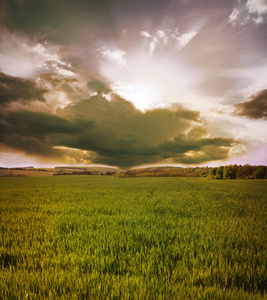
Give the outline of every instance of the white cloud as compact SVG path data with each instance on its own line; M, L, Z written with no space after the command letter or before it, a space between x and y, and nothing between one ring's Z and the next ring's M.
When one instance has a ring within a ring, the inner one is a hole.
M234 26L237 20L239 15L240 15L240 11L235 8L234 8L230 16L229 17L229 21L231 24L232 22Z
M239 4L238 9L234 8L230 16L229 17L229 22L233 24L234 27L237 23L238 24L242 26L245 25L250 21L255 23L259 25L259 24L263 24L266 19L267 13L267 0L246 0L248 1L244 2L239 1Z
M31 49L28 50L33 52L37 54L39 58L40 64L39 66L48 70L52 67L56 73L57 73L66 77L76 76L75 75L72 71L64 68L67 67L71 67L71 64L63 61L58 54L58 49L56 48L48 49L50 48L45 48L45 46L39 43L36 45Z
M42 44L39 43L32 47L28 46L25 43L25 48L28 48L29 53L30 51L37 55L40 58L41 62L41 63L45 64L45 62L49 61L58 64L67 65L61 61L58 55L58 54L53 51L50 51L45 48Z
M162 44L165 46L170 46L178 42L179 42L179 33L178 28L174 28L176 29L158 29L153 35L145 31L140 31L140 35L143 37L147 38L150 40L149 43L150 55L152 56L158 44Z
M185 33L180 36L179 36L178 40L180 44L184 47L185 46L195 37L198 32L196 31L190 31L192 32Z
M256 24L260 24L264 23L264 19L266 18L267 12L267 0L248 0L246 4L246 8L250 17ZM256 17L252 17L255 16L256 14Z
M157 38L153 36L149 33L145 31L140 31L140 35L143 37L150 39L149 46L149 51L151 56L153 56L154 52L156 48L157 42L158 44L158 40Z
M152 35L145 31L140 31L140 35L147 38L151 38L152 36Z
M267 13L267 1L265 0L248 0L246 4L247 10L248 8L249 13L253 14L254 13L261 15Z
M154 38L149 44L150 50L150 55L152 56L156 48L156 46L158 42L158 40Z
M168 35L166 31L164 32L163 30L159 30L158 29L157 34L160 39L162 39L163 43L166 45L168 44L169 40Z
M57 67L57 73L66 77L71 77L76 75L72 72L72 71L60 68Z
M19 36L8 32L3 32L0 37L0 69L5 73L13 76L26 77L35 75L39 73L57 73L64 76L76 76L70 69L71 65L62 59L59 54L60 50L57 46L32 42L28 38Z
M101 47L101 48L97 50L100 54L103 57L112 61L114 61L121 65L125 66L126 65L126 61L125 61L124 57L126 53L126 52L119 50L112 51L108 49L105 47Z
M253 20L256 24L262 24L264 22L264 18L260 15L258 15L256 19L255 17Z
M131 84L127 82L113 82L111 85L112 90L116 93L123 94L123 96L126 96L122 93L124 92L128 92L133 90L132 84Z
M163 29L157 30L156 37L163 42L164 45L169 46L175 44L177 42L179 42L179 32L178 28L174 28L176 29Z

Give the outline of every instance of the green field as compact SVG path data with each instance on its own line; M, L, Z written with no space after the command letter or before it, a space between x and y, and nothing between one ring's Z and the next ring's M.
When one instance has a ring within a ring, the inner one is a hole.
M254 180L210 181L203 178L118 178L103 176L59 176L55 177L15 178L0 178L0 299L26 299L26 294L33 299L266 299L267 266L267 234L266 229L267 219L266 210L267 180Z

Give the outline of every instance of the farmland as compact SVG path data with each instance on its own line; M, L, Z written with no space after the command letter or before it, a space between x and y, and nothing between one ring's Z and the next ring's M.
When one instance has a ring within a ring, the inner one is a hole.
M267 264L266 249L267 225L266 205L267 185L265 180L240 180L210 181L203 178L118 178L107 176L80 176L26 177L0 178L0 299L24 299L28 293L31 299L208 299L266 299Z
M6 168L0 167L0 177L39 177L43 176L64 175L111 175L115 174L120 171L116 168L104 167L66 167L44 168L25 167L19 168Z

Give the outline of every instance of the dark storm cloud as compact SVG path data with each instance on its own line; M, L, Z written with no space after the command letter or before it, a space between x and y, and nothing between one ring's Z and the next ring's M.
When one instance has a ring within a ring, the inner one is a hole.
M111 21L109 13L110 4L108 0L91 0L87 1L79 0L74 1L64 0L51 1L49 0L24 0L20 1L14 0L2 0L1 6L2 12L2 25L13 30L30 34L38 34L38 36L50 40L64 43L68 41L76 41L96 32L101 33L105 36L111 33Z
M0 113L0 143L10 148L23 151L27 154L53 158L62 156L64 151L54 148L58 143L53 144L51 140L54 140L56 135L65 136L78 134L79 132L92 127L92 122L83 120L76 120L70 123L69 121L54 115L44 113L27 111L23 110L24 111L7 111Z
M174 159L173 162L187 164L196 164L205 163L211 161L216 161L225 159L229 157L229 149L226 148L213 145L207 145L209 146L202 147L201 151L188 156L187 155L183 155L180 157ZM233 141L230 142L233 143Z
M18 101L24 103L30 102L36 100L44 102L45 100L44 95L47 91L46 89L40 88L36 85L36 83L30 80L17 77L10 76L0 72L0 105L5 106L9 105L13 102Z
M110 101L99 95L68 106L63 109L58 109L55 115L34 112L22 111L13 112L7 111L1 114L1 143L11 148L22 151L28 154L46 157L57 157L69 149L79 149L85 152L85 157L90 151L96 154L92 162L127 167L143 164L159 163L167 160L178 163L194 163L227 158L229 149L234 140L219 138L207 138L207 133L201 124L198 112L186 110L182 108L176 109L157 109L144 112L136 109L132 103L114 94Z
M167 158L172 158L172 161L177 163L192 164L197 164L209 161L214 161L223 159L228 158L229 147L234 143L233 139L225 138L205 138L201 135L195 137L192 133L196 130L202 132L206 132L202 127L193 129L187 134L182 134L177 136L171 141L166 142L160 146L161 150L161 156Z
M252 119L254 119L267 118L267 89L263 90L257 94L251 97L251 100L246 102L235 104L235 107L237 107L236 114L243 116L246 116Z
M1 6L1 21L2 25L13 30L33 34L47 38L51 38L51 40L64 42L69 41L76 41L89 35L96 34L106 38L113 38L117 37L118 32L125 28L129 29L144 26L152 27L157 26L161 23L166 23L166 19L173 19L178 21L179 26L190 21L199 19L203 15L212 15L217 17L218 13L223 18L228 17L232 10L235 0L207 0L201 1L145 0L128 1L122 0L77 0L73 1L69 0L59 0L55 1L47 0L2 0L0 4Z
M45 113L22 110L23 111L5 111L0 114L2 122L1 127L2 127L1 132L3 133L11 134L15 133L21 136L30 136L35 138L44 139L49 135L56 133L64 134L65 133L73 133L77 132L77 125L59 117Z

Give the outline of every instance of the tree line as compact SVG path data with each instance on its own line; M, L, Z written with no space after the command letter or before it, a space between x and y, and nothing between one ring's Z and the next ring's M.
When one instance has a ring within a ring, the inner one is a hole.
M127 170L123 172L113 175L118 178L131 177L205 177L209 179L267 179L267 166L253 166L248 164L239 166L235 164L236 165L230 165L215 167L190 167L186 168L178 167L156 167L133 169Z

